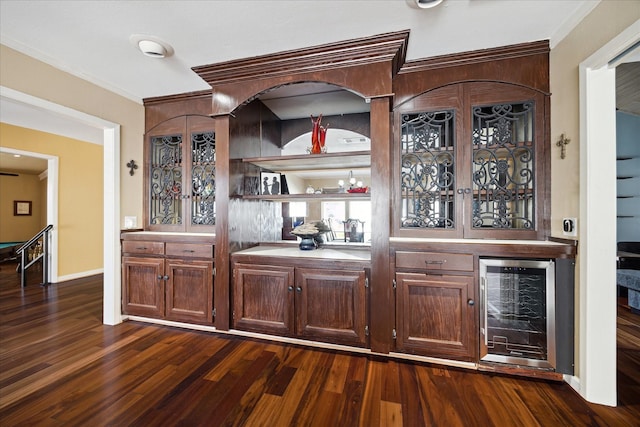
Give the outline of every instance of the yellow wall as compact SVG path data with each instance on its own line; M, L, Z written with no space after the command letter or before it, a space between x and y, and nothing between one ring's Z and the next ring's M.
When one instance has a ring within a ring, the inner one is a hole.
M103 194L103 153L102 146L42 132L0 123L0 146L55 156L59 157L58 186L58 275L63 276L101 269L103 265ZM39 222L40 210L34 213L34 222ZM38 182L34 186L34 201L38 198L37 192Z
M18 176L0 176L0 242L24 242L32 237L45 226L42 217L42 212L47 210L42 203L42 189L39 176L32 174L18 173ZM14 216L14 201L32 201L32 211L30 216ZM45 205L46 203L46 187L45 189Z
M143 184L143 173L139 170L134 176L130 176L125 164L132 159L143 165L144 108L141 101L136 102L107 90L27 56L0 44L0 86L8 88L70 108L120 125L120 187L121 201L120 222L124 226L124 216L138 216L138 224L142 224ZM62 276L78 274L103 267L102 256L102 244L94 250L93 237L97 235L102 243L102 210L98 216L84 214L89 203L102 209L102 175L99 183L93 182L86 184L77 179L86 173L93 174L97 168L102 172L102 147L94 144L82 143L83 148L73 155L90 156L73 170L69 180L67 165L60 160L60 193L59 206L60 212L59 257L58 274ZM21 143L13 148L42 153L48 153L46 144L38 144L33 140L34 146L29 148ZM77 228L90 231L73 237L63 237L63 233L68 232ZM64 208L80 213L74 217L66 217L61 213ZM10 146L3 135L1 145ZM88 184L91 188L91 195L81 193L87 191ZM93 159L99 159L99 164L93 168L94 163ZM78 191L82 196L79 200L77 194ZM64 187L71 182L71 188ZM78 141L62 138L66 141Z

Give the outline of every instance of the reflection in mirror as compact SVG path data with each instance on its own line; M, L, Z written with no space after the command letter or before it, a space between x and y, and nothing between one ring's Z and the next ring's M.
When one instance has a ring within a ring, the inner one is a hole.
M326 135L326 139L325 146L327 153L351 152L356 151L370 151L371 142L369 138L353 131L342 129L336 129L328 128ZM307 154L311 144L311 131L310 131L295 138L286 144L282 150L282 156L290 155Z

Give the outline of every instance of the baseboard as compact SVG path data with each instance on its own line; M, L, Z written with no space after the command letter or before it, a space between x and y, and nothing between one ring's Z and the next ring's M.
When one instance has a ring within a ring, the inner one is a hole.
M54 283L58 283L71 280L83 278L96 275L103 274L105 269L101 268L99 269L92 270L71 274L62 276L58 276L58 280Z
M581 393L580 383L580 379L577 376L565 374L563 377L564 381L567 383L579 394Z

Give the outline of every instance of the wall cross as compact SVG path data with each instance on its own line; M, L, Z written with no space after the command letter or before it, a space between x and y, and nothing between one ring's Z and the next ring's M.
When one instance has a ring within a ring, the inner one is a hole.
M130 170L129 172L131 176L133 176L136 169L138 169L138 165L135 162L135 160L132 160L125 165L130 168Z
M566 145L568 145L571 141L568 137L567 139L564 133L563 132L560 136L559 140L557 141L556 146L560 147L561 151L561 155L560 156L563 160L566 156Z

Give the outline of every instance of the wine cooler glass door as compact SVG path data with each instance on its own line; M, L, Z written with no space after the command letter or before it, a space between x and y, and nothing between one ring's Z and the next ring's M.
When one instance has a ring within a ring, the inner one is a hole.
M481 308L481 360L486 361L546 368L555 368L554 281L554 261L481 259L480 264Z

